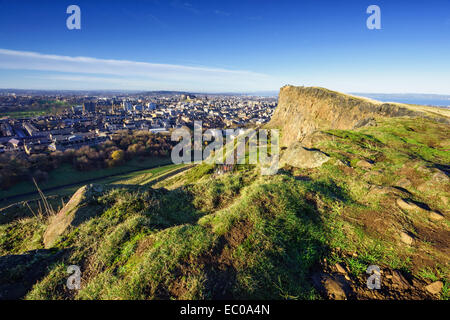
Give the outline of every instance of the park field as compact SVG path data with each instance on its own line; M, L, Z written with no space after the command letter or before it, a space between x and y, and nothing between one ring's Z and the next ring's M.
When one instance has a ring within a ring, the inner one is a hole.
M172 163L170 158L150 158L142 160L134 159L120 166L116 167L97 170L83 171L79 171L67 164L65 164L58 168L50 172L48 180L39 184L40 189L44 191L46 195L64 195L73 193L81 186L88 183L114 183L123 180L128 180L143 174L154 176L176 168ZM2 204L12 202L27 200L36 197L37 193L36 186L30 181L25 181L19 183L8 189L0 191L0 201Z

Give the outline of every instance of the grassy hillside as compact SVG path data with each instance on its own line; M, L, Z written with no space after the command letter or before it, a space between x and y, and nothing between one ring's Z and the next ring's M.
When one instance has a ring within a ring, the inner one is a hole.
M377 121L376 125L353 130L328 130L316 135L312 147L324 151L331 159L319 168L305 169L286 167L273 176L260 176L258 168L243 165L237 166L234 172L218 176L214 174L214 166L203 164L159 182L152 187L133 185L147 180L148 176L136 177L123 184L85 193L74 209L89 212L88 216L68 227L51 247L44 246L44 233L48 226L56 221L53 217L31 217L0 225L0 264L7 272L0 272L0 290L21 283L22 297L29 299L211 299L226 298L249 299L302 299L345 298L414 299L449 299L449 209L450 187L448 173L450 159L449 126L426 119L395 118ZM79 292L66 289L67 265L80 265L82 272L82 287ZM382 270L382 289L374 291L366 288L366 267L377 264ZM425 286L440 280L443 288L432 294ZM330 279L342 285L337 289L331 290L321 279ZM37 276L28 282L18 281L30 270L34 270Z

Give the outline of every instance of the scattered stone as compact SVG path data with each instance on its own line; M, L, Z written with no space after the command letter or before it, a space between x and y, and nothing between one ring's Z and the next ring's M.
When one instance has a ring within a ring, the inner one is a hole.
M398 181L397 180L396 186L404 188L406 188L412 185L412 184L410 180L406 178L403 178Z
M392 187L388 187L376 185L372 185L370 188L369 193L371 195L384 195L391 194L398 195L407 194L400 190Z
M438 221L443 219L444 217L441 213L434 211L430 211L429 214L429 218L434 221Z
M330 135L320 131L316 131L311 134L307 135L301 142L304 147L309 148L313 148L319 144L320 142L332 139L333 137Z
M317 289L324 295L329 299L336 300L347 300L348 296L351 292L351 288L349 284L343 275L333 274L320 273L313 275L313 282Z
M339 159L338 158L335 162L335 165L344 167L348 167L348 164L345 163Z
M338 273L345 274L347 273L345 269L343 268L341 264L337 263L336 264L335 266Z
M417 167L416 170L421 173L425 174L430 172L430 169L425 166L421 165Z
M396 201L397 205L402 209L408 211L415 211L413 210L419 211L424 210L413 202L410 202L401 198L398 198Z
M400 289L404 290L409 288L411 286L410 284L400 272L396 270L395 270L393 271L392 272L392 285L397 288Z
M375 118L371 117L370 117L368 118L367 118L360 120L355 124L354 128L358 128L368 126L377 126Z
M443 282L441 281L436 281L426 286L425 288L429 293L434 294L439 294L441 291L443 287Z
M409 234L405 232L401 231L400 234L400 240L404 243L408 245L410 245L414 242L414 238Z
M373 167L373 164L365 160L361 160L356 163L357 166L362 168L369 169Z
M280 167L287 165L298 168L314 168L319 167L330 159L327 155L322 152L315 150L308 150L302 147L302 145L298 142L291 146L286 149L282 155L280 161Z
M432 181L436 183L449 183L449 179L450 180L446 174L440 170L438 169L434 169L435 173L432 175L431 180Z

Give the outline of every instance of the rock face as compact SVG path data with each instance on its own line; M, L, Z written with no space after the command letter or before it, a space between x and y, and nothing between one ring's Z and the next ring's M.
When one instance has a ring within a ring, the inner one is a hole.
M280 161L280 166L288 165L299 168L312 168L319 167L330 159L327 155L319 151L314 150L310 150L303 148L301 144L298 142L293 144L283 152Z
M280 89L278 106L268 126L272 128L278 128L282 130L281 145L288 146L294 142L301 141L310 134L318 130L337 129L351 129L366 125L370 125L376 119L380 117L389 117L410 116L435 117L423 110L416 110L401 104L395 104L383 103L372 100L352 96L322 88L314 87L305 87L285 86ZM442 121L448 122L448 118L438 118Z
M443 287L443 282L441 281L436 281L425 287L426 290L432 294L434 294L436 295L440 293Z

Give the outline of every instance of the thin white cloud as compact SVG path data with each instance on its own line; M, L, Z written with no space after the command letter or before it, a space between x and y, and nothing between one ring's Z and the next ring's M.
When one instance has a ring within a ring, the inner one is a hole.
M154 83L159 82L195 85L199 87L206 86L227 90L272 89L274 84L272 78L267 75L248 71L214 68L152 63L123 60L100 59L91 57L77 57L46 54L34 52L0 49L0 68L7 69L48 71L79 74L104 75L109 78L91 78L92 81L98 80L119 83L123 81L139 82L140 81ZM84 81L89 80L84 77ZM110 77L120 77L115 79Z

